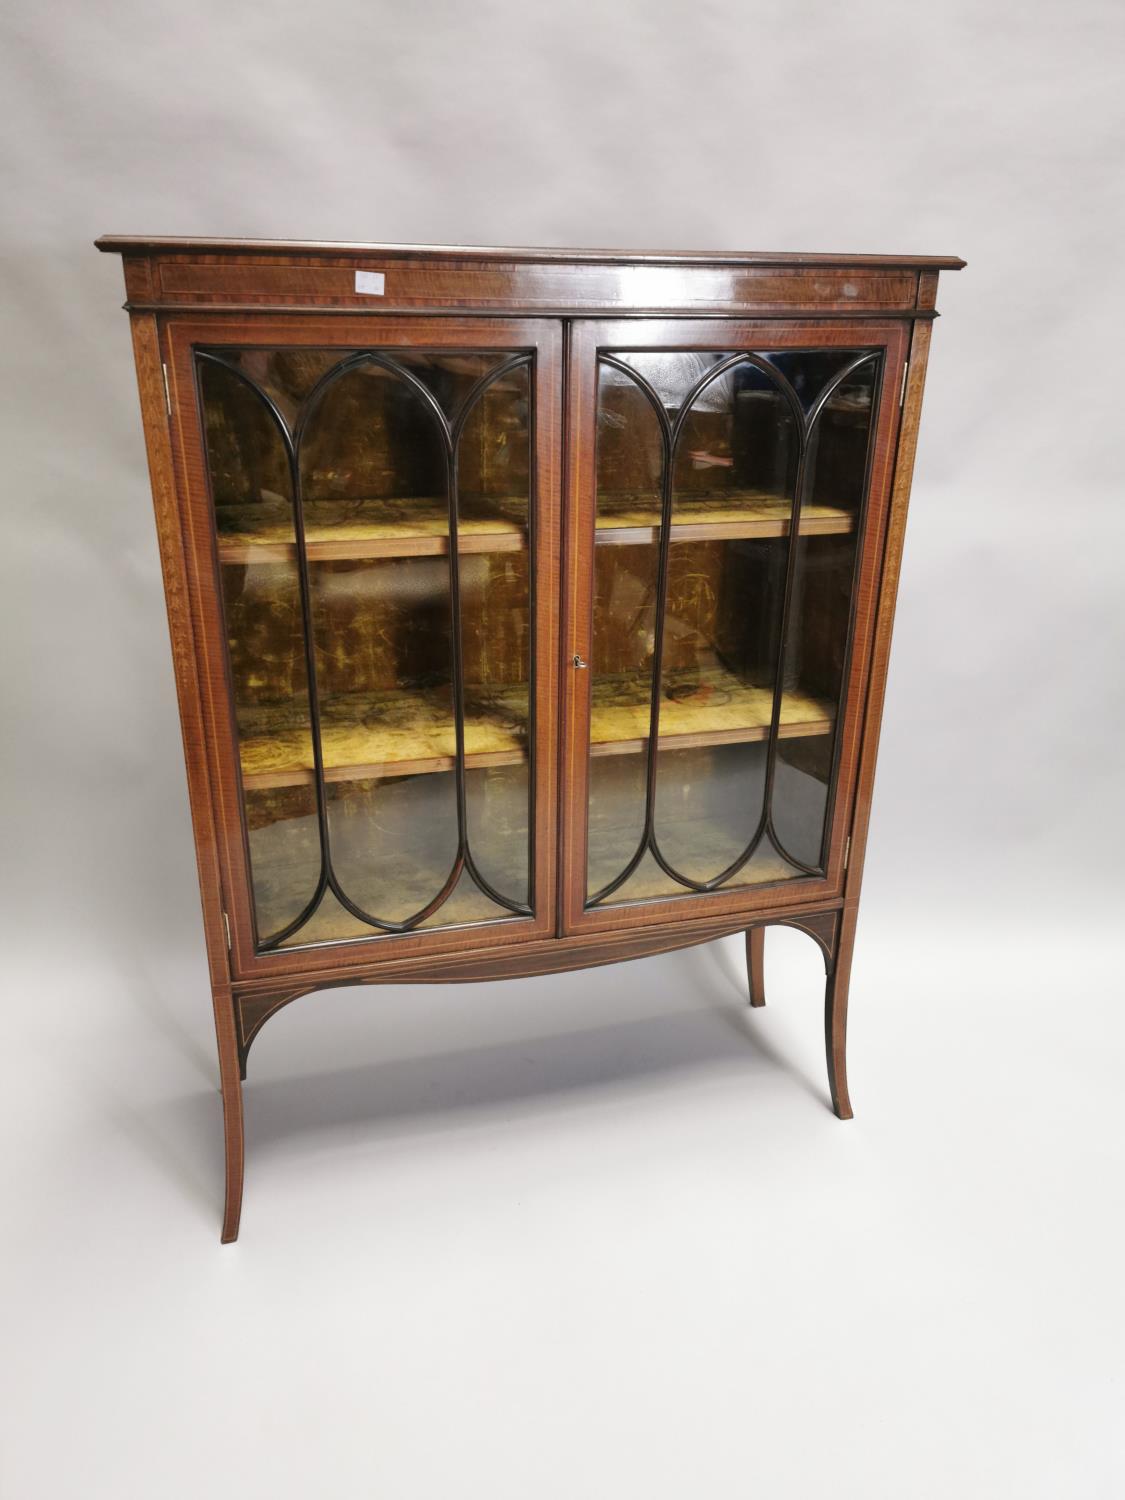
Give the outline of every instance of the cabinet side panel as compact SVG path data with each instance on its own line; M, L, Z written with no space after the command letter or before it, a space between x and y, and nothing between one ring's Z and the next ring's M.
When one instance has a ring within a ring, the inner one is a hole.
M230 978L223 920L223 907L211 788L208 773L196 646L190 613L187 578L169 432L166 416L164 377L155 316L133 313L131 323L142 416L162 570L181 725L211 982L214 987L228 985Z
M913 328L904 403L901 417L877 614L852 831L845 894L846 905L853 906L858 903L871 810L874 781L905 532L932 328L930 322L917 322Z

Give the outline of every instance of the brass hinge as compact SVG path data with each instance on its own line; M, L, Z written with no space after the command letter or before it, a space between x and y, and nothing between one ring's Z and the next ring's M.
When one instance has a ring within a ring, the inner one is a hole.
M222 912L222 918L225 931L228 953L232 948L231 931L228 913L224 910Z
M162 366L163 380L167 414L170 416L172 412L169 387L168 375L168 371L166 363L162 362Z
M909 360L904 365L900 395L900 409L904 404L906 391L907 379L909 368Z
M846 841L843 864L843 869L846 873L849 864L852 839L850 834Z

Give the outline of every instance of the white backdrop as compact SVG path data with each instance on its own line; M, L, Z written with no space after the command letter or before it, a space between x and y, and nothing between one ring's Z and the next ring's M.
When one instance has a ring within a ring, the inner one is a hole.
M203 1473L214 1493L448 1495L685 1494L767 1480L774 1494L809 1494L829 1476L839 1495L1121 1494L1125 1458L1107 1430L1123 1313L1109 1249L1121 1228L1120 977L1123 504L1120 479L1125 9L1110 0L1056 6L961 0L927 8L885 3L451 3L9 3L2 17L4 396L2 865L6 963L8 1279L20 1285L2 1406L12 1496L193 1494ZM217 1250L218 1142L208 1001L177 717L119 262L90 246L101 232L434 242L961 254L969 269L942 277L892 664L853 993L853 1126L837 1127L823 1107L816 962L786 933L769 940L779 999L748 1024L740 1011L735 943L578 978L466 990L343 992L295 1006L263 1035L252 1059L248 1191L242 1244Z

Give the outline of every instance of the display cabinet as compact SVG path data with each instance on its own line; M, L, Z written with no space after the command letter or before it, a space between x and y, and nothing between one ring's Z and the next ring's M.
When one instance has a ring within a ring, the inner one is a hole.
M750 1004L763 1004L763 931L772 922L803 929L819 945L826 968L825 1030L832 1106L851 1116L845 1071L847 993L897 578L938 274L956 258L578 252L106 238L98 246L122 254L178 684L219 1054L228 1170L223 1239L237 1236L241 1200L246 1056L261 1025L292 999L338 984L487 980L615 962L745 931Z

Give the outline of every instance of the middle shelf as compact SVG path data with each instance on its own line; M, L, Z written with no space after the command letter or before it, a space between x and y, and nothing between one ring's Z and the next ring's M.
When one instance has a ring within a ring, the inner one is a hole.
M448 551L448 512L444 498L427 496L304 502L306 553L311 562L388 557L445 555ZM760 490L731 490L686 494L674 498L672 538L682 541L783 537L789 533L792 501ZM290 503L279 497L247 504L215 506L219 559L229 565L286 560L295 556L293 515ZM466 554L519 551L527 549L527 497L463 498L459 520L459 551ZM637 545L659 541L660 507L656 497L642 492L616 492L599 496L595 532L599 545ZM801 535L842 534L855 528L851 511L824 504L804 503L799 529Z
M341 695L321 703L322 748L326 781L346 781L447 771L455 766L455 738L449 685L405 692ZM660 713L660 748L677 749L763 740L769 735L773 690L747 683L719 665L665 674ZM247 790L264 790L308 783L313 780L311 739L305 705L244 709L240 715L242 779ZM526 759L527 692L524 686L501 688L466 687L465 760L469 768L517 764ZM649 722L649 679L642 676L593 676L591 687L591 755L636 753L646 745ZM783 697L779 734L784 737L823 735L833 728L832 706L798 691L787 691Z
M436 497L397 497L304 502L303 510L307 556L311 562L404 556L430 556L448 554L448 510L446 500ZM247 504L215 506L220 562L231 564L285 560L295 556L293 510L287 501L280 499ZM518 551L526 549L526 500L515 497L463 504L459 519L461 553Z

